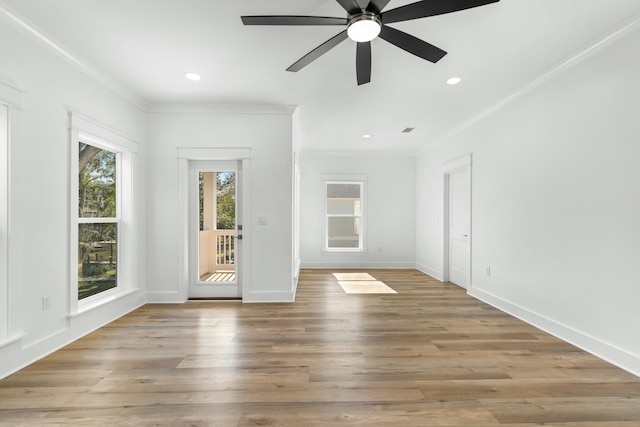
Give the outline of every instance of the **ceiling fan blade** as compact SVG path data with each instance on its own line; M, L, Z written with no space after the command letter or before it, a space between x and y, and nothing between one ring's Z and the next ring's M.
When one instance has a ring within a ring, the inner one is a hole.
M354 15L361 12L361 7L358 2L359 1L353 0L336 0L350 15Z
M371 0L369 4L366 9L368 9L366 10L375 14L380 14L384 8L385 7L386 7L390 0Z
M307 65L314 61L334 47L343 41L348 38L346 30L345 30L328 40L311 51L289 67L286 71L297 72L303 68Z
M326 17L314 16L242 16L241 18L244 25L346 25L349 21L345 18Z
M410 20L454 12L481 6L497 2L500 0L424 0L393 9L383 13L380 16L381 21L385 24Z
M441 49L411 35L391 27L383 25L379 37L396 46L406 51L431 62L436 63L448 53Z
M358 85L366 84L370 82L371 74L371 42L357 42L356 59L356 65L357 79Z

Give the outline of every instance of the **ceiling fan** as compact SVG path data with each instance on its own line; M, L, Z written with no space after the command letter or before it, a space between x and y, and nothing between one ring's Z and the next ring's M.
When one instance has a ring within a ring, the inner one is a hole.
M388 42L406 51L433 63L437 62L445 56L447 52L422 40L387 25L393 23L417 19L459 11L498 2L500 0L424 0L402 6L383 12L390 0L335 0L344 8L348 15L346 18L315 16L289 16L285 15L267 16L241 16L244 25L291 25L298 26L309 25L324 26L329 25L346 26L346 29L317 47L290 66L286 71L297 72L349 37L357 42L356 57L356 71L358 85L369 83L371 76L371 41L378 36Z

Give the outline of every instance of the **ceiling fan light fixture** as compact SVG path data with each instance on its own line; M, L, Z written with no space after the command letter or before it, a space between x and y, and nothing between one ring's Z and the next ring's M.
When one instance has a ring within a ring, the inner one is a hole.
M350 21L347 30L347 34L350 39L356 42L368 42L376 38L381 33L381 23L375 14L368 13L364 13L361 15L357 16Z

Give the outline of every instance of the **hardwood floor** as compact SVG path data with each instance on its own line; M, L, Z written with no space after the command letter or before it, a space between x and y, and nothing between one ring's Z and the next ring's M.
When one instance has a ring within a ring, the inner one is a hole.
M345 294L329 270L304 270L301 275L295 304L242 304L234 302L201 302L178 305L147 305L0 382L0 425L50 426L57 425L105 426L233 426L270 425L299 426L328 425L433 426L527 426L542 425L595 427L640 426L640 379L466 295L464 290L452 284L443 284L414 270L370 270L366 271L396 290L397 294Z

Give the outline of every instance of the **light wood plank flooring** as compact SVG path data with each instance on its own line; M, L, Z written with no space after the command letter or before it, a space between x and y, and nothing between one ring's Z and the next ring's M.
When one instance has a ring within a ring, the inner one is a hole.
M235 302L201 302L178 305L147 305L0 382L0 425L50 426L59 425L104 426L226 426L278 425L289 426L360 425L399 426L529 426L540 425L593 427L640 426L640 379L466 295L464 289L437 281L414 270L367 270L369 274L396 290L397 294L345 294L330 271L308 270L302 271L295 304L242 304Z

